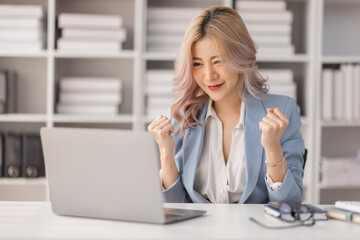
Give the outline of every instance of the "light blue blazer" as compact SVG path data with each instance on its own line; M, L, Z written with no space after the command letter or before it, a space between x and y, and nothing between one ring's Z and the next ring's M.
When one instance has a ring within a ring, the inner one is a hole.
M303 188L303 165L304 143L300 129L302 125L295 100L285 96L266 94L261 101L257 99L246 92L246 108L244 128L246 183L244 191L238 203L266 203L270 201L285 201L296 207L301 203ZM194 183L196 171L198 166L204 139L205 125L204 123L193 128L186 129L182 139L178 133L173 136L175 143L175 160L179 174L179 177L171 187L163 191L163 198L164 202L196 203L208 203L210 202L194 190ZM290 122L281 139L281 144L287 163L287 169L284 181L281 186L277 191L273 191L266 183L266 176L265 154L264 149L261 144L261 132L258 125L267 114L266 108L280 108L288 118ZM206 103L199 112L198 118L201 122L205 122L207 107L208 103ZM179 124L174 120L169 110L168 117L172 122L174 129L179 128Z

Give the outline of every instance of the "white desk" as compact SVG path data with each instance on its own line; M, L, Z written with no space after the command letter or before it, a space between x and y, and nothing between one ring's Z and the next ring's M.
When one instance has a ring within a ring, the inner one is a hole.
M201 217L177 223L166 225L160 225L104 220L58 216L52 213L50 202L0 202L0 239L112 239L234 239L288 239L360 239L360 225L334 220L323 222L318 222L312 227L301 227L284 230L271 230L265 229L248 220L250 216L270 225L280 225L284 223L264 214L262 205L241 205L235 204L231 205L191 204L166 204L165 207L171 207L208 210L207 214Z

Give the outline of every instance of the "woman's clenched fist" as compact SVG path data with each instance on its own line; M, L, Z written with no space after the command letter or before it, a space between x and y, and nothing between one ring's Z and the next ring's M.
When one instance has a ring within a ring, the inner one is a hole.
M175 147L175 143L171 135L174 131L173 125L172 125L170 120L166 117L164 116L160 116L152 122L148 127L148 131L153 134L155 140L158 145L160 152L160 154L164 156L173 155Z

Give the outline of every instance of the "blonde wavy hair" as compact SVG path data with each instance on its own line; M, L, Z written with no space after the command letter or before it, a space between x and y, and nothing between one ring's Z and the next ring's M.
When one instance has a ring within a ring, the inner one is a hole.
M268 92L265 80L259 73L256 63L256 47L248 32L243 20L237 12L231 8L220 6L214 6L203 10L194 18L190 22L187 27L180 50L175 62L174 91L177 97L171 107L171 112L176 121L180 124L180 135L183 136L186 128L193 128L202 123L196 117L204 104L208 101L209 97L197 84L192 75L192 55L191 51L194 43L202 39L207 38L211 40L214 44L215 49L220 57L222 63L229 71L238 73L243 75L239 90L240 98L245 102L245 93L248 92L254 97L259 99Z

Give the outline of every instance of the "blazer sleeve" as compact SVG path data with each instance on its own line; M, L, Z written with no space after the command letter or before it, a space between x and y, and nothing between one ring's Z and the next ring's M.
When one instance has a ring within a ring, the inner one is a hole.
M302 200L303 186L302 180L304 175L303 166L304 158L303 160L303 155L305 151L304 142L300 129L302 124L295 100L290 97L288 101L284 110L284 113L289 120L289 124L283 135L281 139L281 144L286 161L287 165L287 168L284 180L282 184L278 190L274 191L266 184L269 195L269 201L282 201L287 202L294 207L300 206Z
M179 133L178 132L172 135L175 143L175 148L174 153L175 161L178 171L179 176L172 186L167 189L162 191L163 200L164 202L177 203L190 203L192 202L189 197L182 183L181 175L183 168L183 166L182 139ZM167 117L172 123L175 130L179 128L179 124L172 118L171 109L169 109L167 116Z

